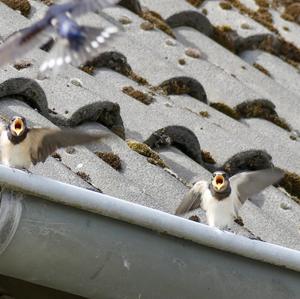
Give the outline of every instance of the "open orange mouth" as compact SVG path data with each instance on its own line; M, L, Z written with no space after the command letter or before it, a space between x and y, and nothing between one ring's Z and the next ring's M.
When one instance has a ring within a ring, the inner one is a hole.
M221 175L217 175L214 179L214 186L219 190L223 187L224 183L224 177Z
M19 118L17 118L14 122L14 126L13 128L16 134L19 136L23 130L24 125L22 120Z

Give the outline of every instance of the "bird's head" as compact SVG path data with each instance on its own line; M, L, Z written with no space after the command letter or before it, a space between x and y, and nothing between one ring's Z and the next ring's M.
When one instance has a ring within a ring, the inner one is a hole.
M11 120L9 126L9 130L13 136L21 136L27 131L27 127L25 118L23 117L18 116L14 116Z
M226 173L222 171L217 171L212 174L212 179L211 183L213 188L216 192L221 193L225 191L230 187L229 182L229 181L228 177Z

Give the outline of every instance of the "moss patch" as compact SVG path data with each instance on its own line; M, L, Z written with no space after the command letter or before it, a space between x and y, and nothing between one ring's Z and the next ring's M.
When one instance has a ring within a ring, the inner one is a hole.
M84 180L89 183L91 183L91 179L89 175L82 171L79 171L75 173L82 178Z
M205 0L186 0L186 2L190 3L192 5L197 8L199 8Z
M255 2L259 7L268 8L269 8L269 2L266 0L255 0Z
M241 118L238 112L237 111L226 104L222 102L213 102L215 103L210 103L210 106L215 109L219 111L236 120L239 120Z
M42 1L45 5L50 6L54 4L56 2L53 0L41 0L41 3Z
M30 61L23 60L23 61L16 62L14 65L14 68L18 70L26 69L27 68L33 65L32 64Z
M121 170L122 166L120 157L117 155L111 152L95 152L95 154L105 162L110 165L110 166L116 170Z
M128 78L132 79L132 80L141 85L149 85L148 81L146 79L141 76L137 74L133 71L130 71L128 75Z
M186 64L186 60L184 58L180 58L178 61L179 64L181 65L185 65Z
M266 7L260 6L258 10L256 11L253 10L249 8L243 4L238 0L228 0L232 5L233 6L238 9L241 13L246 15L250 17L254 20L270 30L271 32L278 33L278 31L273 25L273 21L271 13L270 13ZM262 3L262 1L259 2Z
M96 69L94 66L90 65L84 65L80 67L80 69L90 75L93 75Z
M173 32L171 27L167 24L160 14L159 14L156 12L149 10L144 10L141 15L141 17L152 24L153 24L154 27L164 32L170 36L174 38L176 38Z
M285 174L283 179L279 182L279 186L285 189L299 205L300 203L300 176L297 174L293 172L285 171Z
M201 111L200 110L199 115L205 118L209 118L210 116L208 112L209 111Z
M201 154L203 161L209 164L216 164L216 162L213 158L210 152L201 150Z
M146 105L150 105L154 100L154 98L148 94L135 89L131 86L125 86L124 88L123 86L122 92L137 100Z
M224 26L218 26L214 27L213 34L212 36L215 41L221 45L226 48L230 51L234 53L236 52L236 41L238 37L237 32L233 30L232 29L231 27L227 25L222 25Z
M147 157L147 161L152 164L159 166L162 168L166 168L167 167L163 160L160 157L160 156L147 145L143 143L133 140L127 140L126 142L130 149L131 149L143 156Z
M8 6L13 9L16 10L20 11L22 15L26 16L27 18L29 15L31 10L31 6L28 0L0 0L0 1Z
M187 94L190 92L190 88L183 82L179 80L174 80L172 81L168 81L167 84L164 84L160 85L160 87L166 95L174 94L177 95L183 94Z
M261 65L257 63L253 63L253 67L254 67L260 71L261 72L270 77L271 77L271 75L268 70Z
M267 120L286 130L290 132L291 130L290 126L287 123L284 119L280 118L275 110L275 106L271 101L264 99L257 99L259 100L247 101L242 103L236 106L235 109L239 114L242 118L259 118Z
M219 5L222 9L227 10L233 9L232 8L232 7L230 3L226 2L220 2Z
M297 3L293 3L287 6L286 7L284 13L282 14L282 18L286 19L286 20L294 22L298 24L300 24L300 4L298 1Z

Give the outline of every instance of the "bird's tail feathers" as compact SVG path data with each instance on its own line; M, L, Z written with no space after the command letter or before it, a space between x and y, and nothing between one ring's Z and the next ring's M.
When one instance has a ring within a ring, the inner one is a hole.
M78 57L73 59L71 64L75 66L79 66L87 62L92 60L99 55L99 54L107 49L108 41L112 39L119 31L117 27L113 26L102 28L98 28L86 26L82 26L81 29L84 33L86 37L85 38L85 42L80 47L78 53Z

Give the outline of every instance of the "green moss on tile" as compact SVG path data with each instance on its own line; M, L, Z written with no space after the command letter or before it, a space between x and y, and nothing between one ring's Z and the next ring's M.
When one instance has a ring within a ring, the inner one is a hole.
M75 173L79 176L85 181L89 183L91 183L91 179L89 175L82 171L79 171Z
M41 3L42 1L45 5L50 6L54 4L55 4L55 0L41 0Z
M152 164L159 166L162 168L166 168L167 167L163 160L160 157L160 156L147 145L143 143L133 140L126 140L127 144L129 147L130 148L141 155L147 157L147 161Z
M201 151L202 160L206 163L215 165L213 164L216 164L216 162L212 156L210 152L202 150Z
M270 5L268 0L255 0L255 2L259 7L268 8L269 8Z
M94 66L90 65L85 65L78 67L83 71L90 75L93 75L96 69Z
M271 32L278 33L278 30L274 27L273 22L272 16L268 9L268 7L264 7L260 6L258 10L255 11L249 8L238 0L228 0L232 5L233 6L240 11L240 13L244 14L248 16L254 20L270 30Z
M204 118L209 118L210 117L210 113L209 115L208 111L200 111L199 114L201 116Z
M163 84L156 88L160 88L163 92L165 95L169 95L173 94L174 95L189 94L191 90L190 89L182 80L171 80L167 81Z
M269 71L261 65L257 63L253 63L252 65L258 70L268 76L271 77L271 75Z
M141 91L135 89L131 86L126 86L122 88L122 92L133 98L146 105L150 105L154 100L154 98L150 95Z
M213 34L212 36L215 41L221 45L226 48L230 51L234 53L236 52L236 39L237 35L236 31L232 30L232 28L228 25L224 25L222 26L218 26L214 27Z
M293 172L285 171L285 173L284 178L280 181L278 185L283 188L284 188L286 192L290 194L295 201L299 204L300 204L300 176L297 174Z
M14 68L18 70L26 69L27 68L33 65L32 64L30 61L23 60L19 60L21 61L17 61L14 65Z
M94 153L101 159L108 164L113 168L118 171L121 170L122 166L120 157L116 154L112 152L98 152L100 151Z
M185 65L186 64L186 60L184 58L180 58L178 61L179 64L181 65Z
M186 2L190 3L192 5L197 8L198 8L202 5L205 0L186 0Z
M128 75L128 79L129 78L137 83L141 85L149 85L148 81L144 78L141 76L137 74L133 71L130 71Z
M13 9L16 10L20 11L23 16L28 17L30 13L31 9L31 6L29 1L27 0L0 0L0 1L8 6Z
M157 13L157 12L146 9L144 9L141 15L142 18L147 21L151 23L156 28L164 32L170 36L174 38L176 38L171 27L167 24L160 14Z
M222 102L212 102L214 103L210 103L210 106L215 109L219 111L236 120L239 120L241 118L238 112L237 111L226 104Z
M286 6L285 10L281 17L285 19L286 20L300 24L300 3L298 2L297 2Z
M267 120L286 130L290 132L291 130L290 126L289 125L283 118L279 117L275 109L276 107L271 101L264 99L257 99L259 100L247 101L246 101L236 106L235 109L239 114L242 118L259 118Z
M222 9L227 10L231 10L232 8L231 4L227 2L220 2L219 4Z

